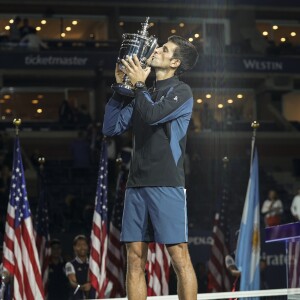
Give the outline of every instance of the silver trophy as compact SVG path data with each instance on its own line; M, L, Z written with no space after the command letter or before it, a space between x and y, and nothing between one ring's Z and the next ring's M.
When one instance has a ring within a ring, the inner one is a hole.
M142 29L135 34L128 33L122 34L122 39L123 39L119 53L118 59L119 67L122 71L125 67L121 62L121 59L126 59L126 55L132 58L134 54L136 54L143 68L146 68L148 59L154 51L157 45L157 39L153 36L149 36L148 30L149 26L148 22L150 17L147 17L145 23L141 23ZM120 94L127 96L134 97L134 88L127 75L124 74L124 77L122 83L116 83L112 85L112 89Z

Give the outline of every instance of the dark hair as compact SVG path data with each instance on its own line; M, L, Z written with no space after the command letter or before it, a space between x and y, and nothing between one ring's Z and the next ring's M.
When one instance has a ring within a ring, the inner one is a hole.
M61 243L59 239L54 239L50 241L50 245L51 247L55 245L61 245Z
M173 57L174 58L179 59L181 62L175 73L175 75L179 75L190 69L192 69L195 65L197 61L198 57L198 53L195 46L187 40L179 36L173 35L168 38L168 42L169 40L177 46L174 52Z
M86 236L82 235L78 235L74 238L73 242L73 246L75 246L79 240L83 240L86 241L87 245L88 244L88 240Z

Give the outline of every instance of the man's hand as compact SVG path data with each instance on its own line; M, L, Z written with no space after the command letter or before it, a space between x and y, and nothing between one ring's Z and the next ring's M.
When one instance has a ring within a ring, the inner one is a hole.
M135 53L133 56L133 59L129 57L128 56L128 60L126 62L123 58L122 61L122 63L125 67L125 73L129 78L133 86L134 86L136 82L140 81L145 83L146 80L150 73L151 69L150 67L146 67L145 69L142 68L140 63Z
M86 292L90 291L91 287L91 285L88 281L88 283L84 283L86 284L81 285L81 290L85 291Z
M123 79L125 75L124 72L121 71L119 67L119 64L116 64L115 73L116 82L118 83L122 83Z

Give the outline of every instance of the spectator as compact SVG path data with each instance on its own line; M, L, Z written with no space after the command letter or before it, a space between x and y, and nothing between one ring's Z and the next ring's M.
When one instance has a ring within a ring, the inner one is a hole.
M234 243L235 243L234 248L234 252L233 252L229 255L230 254L226 255L225 260L225 265L227 269L230 273L234 279L232 290L233 291L239 291L240 287L240 279L241 273L238 269L235 261L236 255L236 249L238 241L240 230L238 230L235 232L235 236Z
M19 43L21 37L20 33L20 29L19 26L21 21L20 17L17 16L14 20L13 24L10 25L10 35L9 37L10 41L15 43Z
M87 131L87 138L90 146L90 150L91 156L90 154L91 160L91 161L93 164L97 162L98 160L99 154L98 156L98 151L101 147L102 140L101 129L101 123L97 123L93 122L88 126Z
M208 103L204 103L203 108L200 112L201 129L204 130L208 129L212 129L214 121L214 118L211 110Z
M32 33L29 33L21 39L20 44L22 46L27 46L27 47L29 50L38 51L43 48L43 49L47 49L48 48L47 44L43 42L39 36L37 34L35 29L34 28Z
M237 118L236 119L236 114L232 106L226 106L224 110L224 118L225 128L228 130L233 129L234 122L235 122Z
M267 289L269 288L268 285L266 277L266 271L268 264L267 266L267 261L264 259L260 259L260 289ZM266 299L268 298L264 298L262 299Z
M283 212L283 206L281 201L278 197L276 191L272 190L270 190L268 195L268 199L265 200L262 207L261 211L264 216L265 224L267 227L270 226L275 226L280 224L281 222L281 216Z
M297 192L298 192L293 199L291 207L291 212L296 221L299 221L300 219L300 187Z
M77 119L78 125L80 129L87 129L90 124L91 124L92 120L90 115L85 104L81 104L79 108L77 114Z
M71 225L72 225L72 221L76 219L77 216L76 215L77 209L76 204L76 200L75 196L71 194L67 194L64 200L64 202L62 206L63 222L63 231L69 231L72 229L73 229Z
M23 19L23 24L20 28L19 31L20 29L20 35L21 39L26 36L26 35L31 34L36 32L35 28L29 25L29 20L26 18Z
M61 256L62 252L61 243L58 239L55 239L50 242L51 248L51 253L49 265L48 291L48 300L67 300L69 293L69 287L68 280L65 274L65 262Z
M82 169L83 168L89 168L90 166L90 147L88 141L85 137L85 135L83 131L79 131L76 139L72 142L71 147L72 156L73 160L73 167Z
M65 125L69 124L73 124L74 122L74 116L73 111L67 99L64 99L59 108L59 121L60 123Z
M89 277L88 273L89 269L88 254L88 242L87 238L83 235L79 235L74 238L73 244L73 248L75 253L75 259L70 262L66 263L66 274L69 280L70 285L72 289L71 294L69 300L81 299L90 299L88 298L95 299L95 290L91 287L91 283L89 281Z

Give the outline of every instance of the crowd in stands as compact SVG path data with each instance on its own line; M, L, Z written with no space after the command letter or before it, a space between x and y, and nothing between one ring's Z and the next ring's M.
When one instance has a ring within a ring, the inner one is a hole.
M201 39L195 39L194 42L200 53L211 54L221 54L217 52L222 52L228 54L234 54L252 55L258 54L274 56L279 55L300 55L300 50L299 46L291 42L287 37L284 42L277 43L269 37L265 37L256 27L255 22L244 25L242 20L243 17L231 18L232 25L231 27L236 29L231 31L232 39L231 44L220 46L220 40L224 39L221 32L213 31L205 40ZM57 40L49 38L46 43L39 37L38 33L34 27L30 25L28 18L22 19L17 15L10 26L9 35L5 32L0 34L0 43L9 44L29 49L33 51L37 51L50 48L57 49ZM116 49L118 45L115 40L101 42L95 41L93 36L90 41L79 41L78 44L85 45L85 48L97 48L100 44L103 48ZM59 47L68 49L76 48L74 41L70 43L66 40L62 40ZM95 47L96 42L99 44Z
M295 222L300 220L300 188L297 192L293 198L291 203L284 201L284 202L280 200L275 190L271 190L269 191L267 199L263 202L262 206L261 211L264 221L266 227L279 225L284 223L291 222Z
M24 18L23 20L18 16L14 18L13 22L10 26L9 35L3 34L0 37L0 42L5 43L12 46L24 48L33 51L38 51L42 49L47 49L48 45L44 42L42 40L38 35L36 28L30 25L28 18Z
M199 114L201 125L201 130L207 131L208 130L215 130L213 131L224 130L226 131L235 130L238 128L238 122L245 122L247 121L240 107L235 107L231 105L225 106L222 110L218 108L214 108L210 107L206 101L201 108Z

